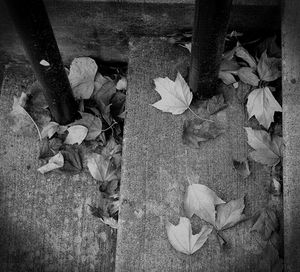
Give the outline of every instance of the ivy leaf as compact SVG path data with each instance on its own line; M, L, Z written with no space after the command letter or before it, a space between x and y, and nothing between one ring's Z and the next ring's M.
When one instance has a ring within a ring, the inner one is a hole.
M90 172L94 179L101 182L108 182L118 178L117 175L116 170L111 160L106 159L103 155L95 153L93 153L88 156L87 161L87 166Z
M198 119L193 119L191 120L185 120L183 129L183 133L182 137L183 143L193 148L199 148L202 142L214 139L220 135L221 134L225 132L226 131L214 122L205 121Z
M72 126L67 129L68 133L68 134L64 142L65 144L69 144L71 145L76 144L80 145L82 142L86 137L88 133L88 128L84 126L80 125L75 125L73 126Z
M216 193L206 186L201 184L192 184L188 186L188 187L184 197L184 206L185 214L190 218L195 214L210 224L215 225L215 218L216 216L215 205L226 203L216 195Z
M258 86L260 80L259 79L254 73L252 68L248 67L241 67L237 72L237 74L241 81L247 84L254 86Z
M261 125L268 129L270 125L274 120L274 114L277 110L277 112L282 112L282 108L278 102L277 102L272 93L268 87L264 87L264 88L255 89L249 94L247 104L247 109L249 117L249 120L254 115Z
M243 213L245 206L244 201L244 197L241 198L236 200L232 200L227 203L223 203L216 206L217 215L216 217L216 221L215 225L218 230L224 230L230 228L234 226L245 219L246 217Z
M266 165L273 166L277 164L280 160L282 156L283 142L282 137L274 136L272 140L270 136L266 131L262 130L253 130L252 128L246 127L245 129L247 133L248 143L255 151L250 152L250 156L253 160Z
M151 105L164 112L169 112L175 115L181 114L188 109L192 100L193 96L191 91L189 87L183 78L180 73L178 73L175 82L166 77L167 78L158 78L154 80L156 86L155 90L160 94L161 100Z
M185 254L190 255L194 253L202 247L206 241L209 235L212 231L212 227L206 225L202 227L201 231L197 234L193 235L192 232L191 223L189 219L185 217L180 217L179 224L176 226L167 221L166 227L167 235L170 243L176 250Z
M86 127L88 130L88 132L85 138L84 139L88 141L90 140L94 140L101 134L102 130L102 122L100 118L92 114L81 112L80 113L82 117L81 119L77 120L71 124L69 124L73 126L78 125Z
M240 58L244 60L251 68L255 69L256 67L256 62L255 60L244 47L240 46L237 46L235 50L235 55Z
M242 161L233 160L233 163L234 167L239 175L240 175L244 178L247 178L251 173L249 168L249 164L247 159L246 159Z
M79 58L75 58L72 62L70 68L70 72L68 77L72 88L73 94L76 99L89 99L91 96L93 92L94 88L94 81L97 71L98 68L96 62L92 59L88 57L81 57Z
M264 51L259 61L257 68L257 70L261 80L269 82L273 81L280 77L281 77L281 59L272 57L270 58L268 57L266 51Z
M64 158L60 151L59 153L49 159L49 162L45 165L37 169L41 174L44 174L55 169L57 169L63 167L64 163Z
M50 139L55 133L62 134L67 130L67 128L66 126L62 126L55 122L51 121L42 129L41 134L42 138L48 137Z
M279 224L275 211L269 208L265 208L265 209L255 214L253 218L253 225L251 229L251 231L255 231L259 233L265 241L269 240L271 238L272 234L278 230Z

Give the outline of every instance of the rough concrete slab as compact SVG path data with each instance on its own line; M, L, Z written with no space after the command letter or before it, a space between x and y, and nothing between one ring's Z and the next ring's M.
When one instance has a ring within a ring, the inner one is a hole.
M183 28L192 28L194 9L194 5L190 4L160 4L115 2L108 3L79 1L73 2L63 2L51 1L46 3L49 16L63 59L66 64L70 63L74 57L83 56L90 56L102 59L108 61L128 61L128 42L131 37L152 36L162 36L167 34L171 34ZM232 11L230 25L231 30L245 31L250 29L274 31L280 29L280 9L276 6L233 6ZM26 60L22 46L14 29L13 24L6 13L4 3L0 2L0 52L0 61L10 61L21 62Z
M225 89L228 96L229 107L220 114L226 125L226 133L215 140L205 143L198 150L192 149L182 144L181 136L184 119L193 118L188 112L178 116L161 112L149 105L159 100L159 96L154 89L153 78L169 76L173 80L178 69L184 72L181 68L188 59L185 49L175 48L164 42L157 39L142 38L132 40L129 67L127 106L127 117L125 127L122 174L121 194L122 200L117 243L116 272L135 271L219 271L257 271L257 266L260 259L260 249L257 243L249 231L249 222L243 223L223 233L230 247L222 251L215 236L210 237L202 249L191 256L187 256L175 251L168 242L164 224L169 219L173 224L178 222L179 216L183 216L182 202L184 193L188 185L188 180L204 184L216 191L219 196L226 201L246 195L246 214L250 215L265 206L270 197L265 186L270 175L257 164L253 163L251 176L244 180L233 169L232 159L240 160L246 157L249 150L244 129L246 122L244 107L238 100L234 94L236 90L229 88ZM199 228L199 221L195 230Z
M299 114L300 110L300 22L299 14L300 2L296 0L285 0L283 8L282 34L283 82L283 134L285 145L283 168L284 172L283 178L284 184L284 222L285 228L284 232L285 246L285 271L290 272L299 271L300 267L300 220L299 216L300 210L300 145L299 137L300 133L300 118Z
M0 96L0 270L4 272L27 271L109 271L114 271L114 261L116 237L116 232L105 226L88 212L88 205L97 198L97 187L95 181L87 174L83 173L72 176L67 176L60 174L54 174L40 175L36 169L42 164L38 160L38 139L37 134L33 137L16 135L11 131L6 117L11 108L14 95L20 95L34 80L31 70L24 66L6 68L3 85Z

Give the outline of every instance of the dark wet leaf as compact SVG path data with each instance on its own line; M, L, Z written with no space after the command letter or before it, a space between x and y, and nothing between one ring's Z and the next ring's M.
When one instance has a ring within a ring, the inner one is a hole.
M241 161L233 160L233 163L234 167L239 175L240 175L244 178L247 178L251 173L249 168L249 164L248 159L245 159Z
M191 120L186 120L184 123L182 139L183 139L183 143L193 148L199 148L201 143L209 140L214 139L220 135L221 134L225 132L226 131L214 122L205 121L198 119L193 119Z
M61 150L61 152L64 158L65 163L61 170L71 172L80 172L82 169L83 168L81 155L79 150L78 146L74 145L65 145L63 150Z

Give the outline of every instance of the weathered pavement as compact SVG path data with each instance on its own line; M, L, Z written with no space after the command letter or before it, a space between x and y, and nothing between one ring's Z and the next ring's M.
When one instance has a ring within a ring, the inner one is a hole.
M4 272L27 271L81 271L114 271L116 232L101 223L98 218L93 217L88 210L88 205L97 199L97 187L95 182L88 174L82 173L78 175L70 176L52 173L44 176L38 173L37 169L41 163L38 159L38 138L37 133L34 137L17 135L11 131L7 119L7 114L10 112L13 100L13 95L20 95L34 80L30 69L23 64L19 66L14 66L5 68L4 79L0 96L0 133L1 137L0 144L0 270Z
M247 157L249 148L246 142L246 134L243 127L247 124L243 103L239 102L235 90L231 87L224 90L229 104L228 108L218 114L226 126L226 133L214 140L204 143L199 150L192 149L182 144L182 129L184 120L194 117L187 112L182 115L176 116L161 112L150 105L160 99L154 88L153 79L167 76L173 80L178 70L184 73L184 63L189 59L185 49L172 46L158 39L141 38L132 40L129 67L129 82L127 98L127 115L124 140L121 193L122 202L117 242L116 265L116 272L151 271L256 271L261 257L261 250L254 236L250 232L249 222L245 222L223 233L230 248L222 250L216 238L212 235L203 247L191 256L187 256L177 252L168 242L165 226L167 220L177 224L180 216L184 215L182 210L183 196L189 181L202 183L214 190L225 202L246 195L246 215L251 215L258 210L266 206L271 197L266 189L266 182L270 177L260 164L252 163L252 175L244 181L233 168L233 159L241 160ZM199 221L196 228L199 229Z

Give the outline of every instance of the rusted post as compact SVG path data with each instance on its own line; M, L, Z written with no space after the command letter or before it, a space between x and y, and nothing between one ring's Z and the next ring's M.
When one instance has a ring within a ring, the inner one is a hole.
M224 47L224 44L227 30L230 16L230 12L232 0L196 0L193 31L192 46L191 62L189 78L189 83L190 87L197 97L210 97L216 94L216 85L218 78L218 72Z
M5 0L7 6L22 42L35 74L43 89L44 94L49 106L52 115L55 121L61 124L66 124L73 121L77 113L77 105L73 96L68 78L65 71L56 41L53 32L43 1L44 0ZM44 59L44 65L40 64ZM48 66L46 62L50 63Z

